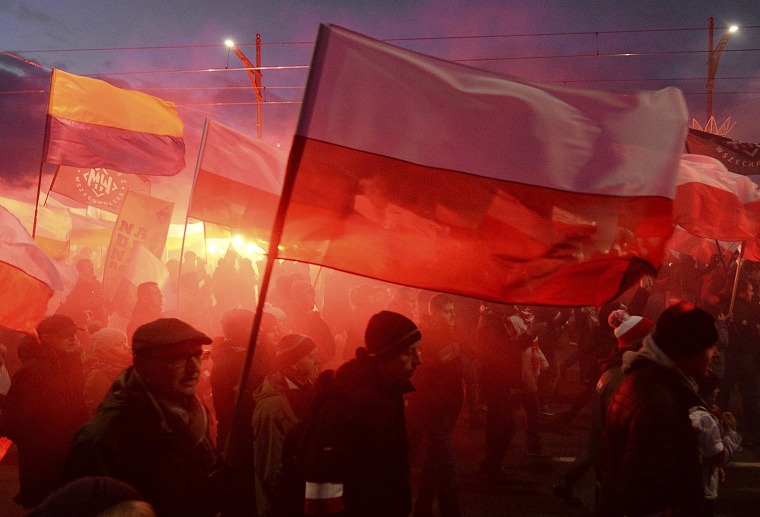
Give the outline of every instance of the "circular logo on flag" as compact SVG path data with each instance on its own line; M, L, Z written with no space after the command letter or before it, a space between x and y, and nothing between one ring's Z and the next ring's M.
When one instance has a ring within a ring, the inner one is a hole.
M127 179L126 175L120 172L111 171L104 168L92 168L88 170L79 169L76 178L76 187L86 203L92 206L102 206L109 207L118 206L122 202L127 191Z

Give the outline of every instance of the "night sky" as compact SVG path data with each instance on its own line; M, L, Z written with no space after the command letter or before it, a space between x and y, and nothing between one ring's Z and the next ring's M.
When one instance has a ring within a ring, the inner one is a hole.
M39 170L51 68L104 79L118 86L140 90L176 103L185 124L188 168L174 178L155 180L154 196L169 191L177 200L189 191L204 119L208 117L255 136L256 110L248 78L234 54L229 54L223 42L228 37L254 62L256 33L262 36L262 66L288 68L263 70L264 101L262 123L264 140L287 149L291 144L318 24L331 23L423 53L514 76L577 87L629 91L677 86L685 92L690 115L705 123L707 60L707 19L714 16L716 44L730 24L740 25L721 57L712 108L719 124L729 116L737 123L729 135L741 141L760 141L760 12L755 1L732 2L704 1L631 2L585 1L418 1L302 0L209 2L205 0L62 1L56 0L25 1L7 0L0 3L0 32L3 36L0 60L0 189L2 195L33 200ZM44 165L43 192L47 189L55 166ZM387 91L388 110L394 109L394 92Z

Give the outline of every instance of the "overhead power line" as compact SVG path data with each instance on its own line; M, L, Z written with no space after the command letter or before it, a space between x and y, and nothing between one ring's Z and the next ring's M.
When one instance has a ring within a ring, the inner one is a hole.
M706 31L706 27L691 27L686 28L633 29L615 30L529 33L447 36L386 38L379 41L388 42L413 42L459 40L524 38L531 37L586 36L614 35L619 34L631 34L693 32ZM53 53L76 52L127 51L172 50L225 48L224 43L214 44L119 47L103 47L60 49L45 49L15 50L7 51L13 53ZM292 42L262 42L261 47L313 45L315 41L296 41ZM760 28L760 25L741 26L742 31ZM239 47L255 46L255 43L235 43ZM730 27L715 27L716 30L724 30Z

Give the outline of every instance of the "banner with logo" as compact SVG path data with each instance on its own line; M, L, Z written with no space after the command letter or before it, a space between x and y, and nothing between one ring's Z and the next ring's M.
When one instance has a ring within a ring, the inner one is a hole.
M126 194L129 191L150 195L150 181L138 175L119 172L103 168L81 168L61 165L58 169L54 177L50 190L78 202L114 213L119 213Z
M693 129L689 129L686 142L687 153L705 155L717 159L725 165L728 170L734 173L747 176L760 174L760 143L741 142L725 137Z
M126 196L113 231L105 262L103 286L104 295L109 301L113 300L125 275L133 253L140 244L157 257L161 257L164 249L174 206L172 202L162 200L143 194L130 191Z

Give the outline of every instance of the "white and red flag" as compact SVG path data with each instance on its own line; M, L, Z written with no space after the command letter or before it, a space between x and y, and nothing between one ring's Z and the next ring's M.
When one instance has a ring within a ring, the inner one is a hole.
M189 217L227 227L232 230L269 239L280 196L288 157L287 152L277 147L216 122L209 120L207 124L205 142L188 212Z
M62 279L54 263L35 243L20 221L5 208L0 206L0 287L0 327L23 332L29 332L44 318L48 302L54 292L63 289Z
M700 237L688 232L677 225L667 245L667 249L679 253L689 255L705 264L709 264L715 255L717 254L723 257L723 263L728 262L733 252L739 244L735 242L729 242Z
M694 154L687 154L682 157L674 206L674 221L688 232L700 237L725 241L754 241L760 234L760 189L755 183L745 176L730 172L723 163L709 156Z
M338 27L321 26L284 186L278 256L325 266L401 284L514 303L565 305L599 305L615 296L643 274L655 274L672 230L672 209L677 173L687 128L687 113L683 96L678 89L632 93L601 92L534 83L437 59L389 45Z

